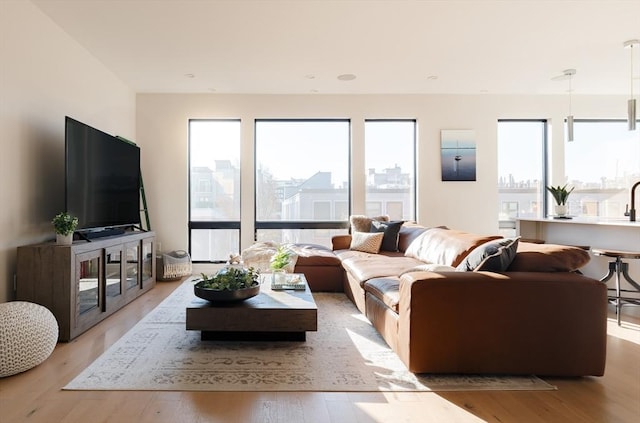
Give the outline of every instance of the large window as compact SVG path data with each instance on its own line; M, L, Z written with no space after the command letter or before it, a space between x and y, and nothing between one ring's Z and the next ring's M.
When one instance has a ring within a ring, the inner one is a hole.
M366 120L365 125L365 168L367 173L365 198L366 204L366 213L371 216L378 215L388 215L391 220L415 220L415 154L416 124L415 120Z
M348 223L350 190L349 173L350 125L348 120L256 120L255 127L256 180L255 195L256 219L256 240L264 241L316 243L329 246L332 235L345 232Z
M565 142L565 175L570 187L576 187L569 197L568 206L568 214L576 216L593 216L617 218L624 218L626 207L630 202L630 189L634 182L640 180L640 131L628 131L626 121L598 120L575 120L574 125L574 142Z
M547 125L545 120L499 120L498 125L498 216L500 232L507 236L515 235L515 220L520 217L542 217L544 209L543 205L545 189L545 147L547 143Z
M189 120L189 153L190 173L189 177L190 191L189 209L190 253L193 261L224 262L231 252L239 252L240 246L240 120Z

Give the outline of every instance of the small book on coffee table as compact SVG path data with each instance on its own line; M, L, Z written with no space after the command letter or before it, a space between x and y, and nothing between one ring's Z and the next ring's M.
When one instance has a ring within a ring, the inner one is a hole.
M299 274L286 274L282 279L272 278L271 285L271 290L305 290L307 286L306 281L303 275Z

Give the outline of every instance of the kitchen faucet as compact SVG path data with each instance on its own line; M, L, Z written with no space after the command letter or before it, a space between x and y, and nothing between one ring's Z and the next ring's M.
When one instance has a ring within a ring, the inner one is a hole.
M635 197L635 191L638 186L640 186L640 181L634 184L631 189L631 208L629 211L625 213L625 216L629 216L632 222L636 221Z

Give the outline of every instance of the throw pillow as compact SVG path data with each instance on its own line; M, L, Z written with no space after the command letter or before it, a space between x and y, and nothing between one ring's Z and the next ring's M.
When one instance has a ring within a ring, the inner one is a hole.
M352 250L375 254L379 252L383 237L385 233L353 232L350 247L351 251Z
M390 251L395 252L399 251L398 247L399 233L404 221L400 221L384 222L373 220L371 224L369 232L381 232L384 234L382 242L380 249L384 251Z
M461 264L457 266L457 269L463 271L486 271L499 272L506 271L514 259L516 255L519 238L512 238L500 239L487 242L476 248L463 260Z
M509 271L532 272L570 272L575 271L587 264L590 260L589 252L579 247L554 244L538 244L526 242L520 242L516 256L508 269Z
M350 216L350 229L352 234L356 232L369 232L372 221L389 221L389 216L381 216L369 217L362 215L354 215Z

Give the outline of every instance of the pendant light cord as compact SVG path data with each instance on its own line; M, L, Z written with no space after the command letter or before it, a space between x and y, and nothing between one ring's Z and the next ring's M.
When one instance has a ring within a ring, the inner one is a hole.
M630 43L630 98L633 99L633 87L634 83L633 80L634 76L633 71L633 51L634 45Z

